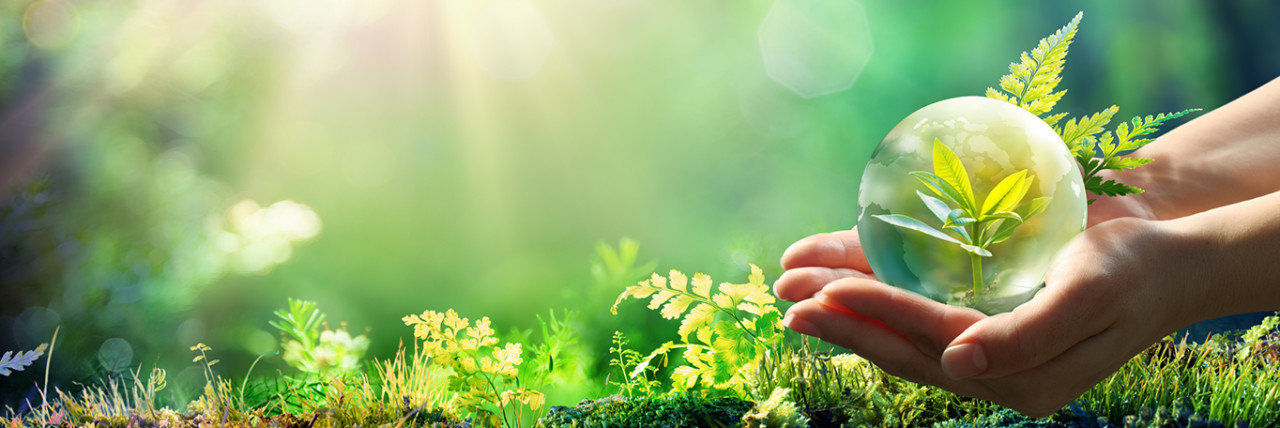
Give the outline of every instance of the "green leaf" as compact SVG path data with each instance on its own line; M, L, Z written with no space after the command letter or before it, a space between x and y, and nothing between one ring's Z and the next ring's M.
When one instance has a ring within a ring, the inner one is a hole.
M1092 193L1110 196L1121 196L1131 194L1144 193L1143 189L1138 188L1118 182L1114 180L1109 180L1103 181L1099 178L1100 183L1092 187L1086 186Z
M1015 210L1024 222L1041 213L1046 209L1051 199L1048 195L1043 197L1035 198Z
M952 186L960 195L961 207L972 213L976 212L976 204L972 189L964 166L956 154L936 138L933 145L933 155L934 173L944 181Z
M890 215L874 215L872 216L892 225L920 232L932 237L957 244L963 244L962 242L918 220L908 216L892 214Z
M915 177L930 190L940 197L957 206L963 208L965 207L963 195L943 179L932 173L921 171L910 172Z
M995 229L994 233L989 233L986 241L983 245L988 246L1000 243L1012 237L1017 228L1022 224L1022 222L1014 219L1002 219L999 223L994 225Z
M1019 56L1019 61L1011 64L1009 68L1011 73L1000 78L1000 88L1009 94L1007 96L992 88L988 88L986 96L1006 101L1019 106L1038 116L1049 113L1066 91L1053 91L1061 80L1060 76L1068 50L1083 14L1079 13L1069 23L1050 36L1043 38L1030 53L1024 52ZM1051 115L1045 121L1051 125L1061 119L1062 115Z
M1119 107L1113 104L1110 108L1091 115L1085 116L1078 119L1070 119L1060 128L1055 128L1069 150L1075 153L1082 150L1086 141L1092 140L1094 135L1104 132L1104 128L1118 111Z
M1020 223L1025 221L1020 215L1015 212L1011 211L999 211L995 213L992 213L989 217L993 218L1013 220Z
M961 244L961 248L968 252L978 255L982 257L991 257L992 253L984 248L976 246L965 244Z
M714 307L705 303L700 303L687 313L678 330L683 342L688 343L688 338L689 334L704 328L709 324L714 321L716 310Z
M943 228L965 226L976 221L974 218L965 216L964 210L956 209L950 212L944 220Z
M918 196L924 203L927 208L937 217L939 221L947 221L948 218L952 211L949 205L945 202L939 199L924 194L923 192L917 191Z
M1149 163L1153 160L1149 158L1117 157L1113 157L1105 160L1103 168L1115 170L1128 169L1132 169Z
M996 211L1006 211L1016 206L1025 194L1025 190L1024 181L1027 181L1027 170L1021 170L1002 179L991 191L987 196L983 204L981 212L981 216L987 216Z

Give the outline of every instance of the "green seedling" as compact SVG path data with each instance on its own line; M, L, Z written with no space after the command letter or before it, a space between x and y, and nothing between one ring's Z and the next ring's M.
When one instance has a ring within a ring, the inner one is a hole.
M974 295L981 293L985 282L982 273L982 258L993 256L988 247L1008 240L1019 226L1045 209L1051 198L1047 196L1033 199L1027 203L1022 203L1035 178L1024 170L1018 171L1002 179L980 203L974 193L964 166L954 152L935 139L932 152L934 172L916 171L912 173L933 196L917 191L919 198L943 225L936 228L918 219L902 214L878 215L873 216L892 225L919 232L931 237L958 245L969 254L972 268Z

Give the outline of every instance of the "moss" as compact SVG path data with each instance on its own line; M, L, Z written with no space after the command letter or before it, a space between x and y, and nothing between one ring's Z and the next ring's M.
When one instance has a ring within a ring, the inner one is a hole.
M558 406L552 407L546 416L539 420L538 427L573 427L577 428L602 427L618 428L633 427L740 427L743 416L753 407L753 402L731 397L708 397L691 394L670 396L629 398L617 395L597 400L585 400L574 407Z

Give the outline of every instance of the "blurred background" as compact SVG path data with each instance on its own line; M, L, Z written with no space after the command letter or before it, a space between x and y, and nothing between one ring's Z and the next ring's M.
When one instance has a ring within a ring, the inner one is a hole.
M0 351L33 348L59 331L50 375L54 385L85 383L104 372L165 366L173 379L201 378L188 346L210 344L222 374L242 377L256 356L278 350L279 334L266 324L289 297L316 301L331 323L371 336L370 356L387 357L412 333L399 319L406 314L451 308L472 319L490 315L497 330L534 328L539 314L566 307L578 312L584 343L604 358L613 329L633 334L633 347L646 351L671 338L642 329L658 317L634 303L612 318L607 309L621 289L649 272L592 275L597 246L629 237L639 243L638 266L708 273L717 281L745 282L749 262L759 264L773 281L782 249L804 235L853 227L862 166L885 133L910 112L942 98L982 94L1021 52L1085 11L1060 87L1070 89L1057 110L1084 115L1118 103L1123 117L1196 107L1212 109L1280 75L1280 5L1266 0L1217 1L938 2L769 0L656 2L639 0L0 0ZM6 404L18 408L45 370L41 367L0 379ZM263 360L268 372L282 366L276 357Z

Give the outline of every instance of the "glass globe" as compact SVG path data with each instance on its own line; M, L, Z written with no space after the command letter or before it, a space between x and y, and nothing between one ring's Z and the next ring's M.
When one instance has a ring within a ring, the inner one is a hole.
M858 232L870 266L879 280L929 297L940 302L971 307L990 314L1008 311L1030 299L1043 284L1044 275L1057 252L1086 226L1087 199L1078 166L1058 134L1041 119L1019 107L1003 101L982 97L961 97L936 102L914 112L891 130L873 153L862 176L859 197ZM1023 203L1047 196L1043 210L1021 222L1006 240L978 249L889 221L904 216L917 220L962 242L964 231L945 227L943 210L937 204L949 202L937 197L932 210L925 197L938 195L916 174L937 172L934 165L935 141L946 147L962 163L978 205L1002 180L1024 170L1029 181ZM982 252L979 276L974 273L976 253Z

